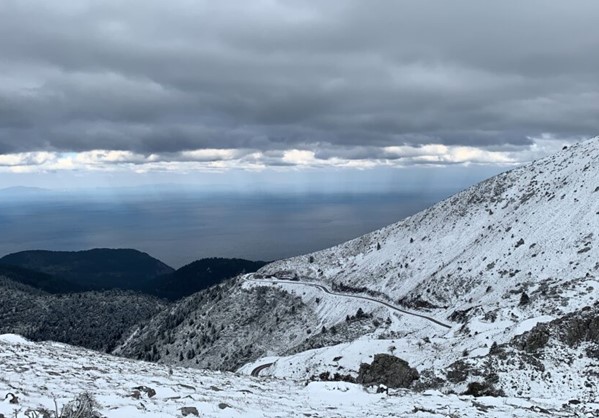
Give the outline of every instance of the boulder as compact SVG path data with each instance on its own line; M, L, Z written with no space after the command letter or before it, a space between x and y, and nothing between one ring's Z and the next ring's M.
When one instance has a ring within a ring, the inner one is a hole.
M196 407L183 407L179 410L181 410L181 414L185 417L185 416L192 415L199 416L199 412Z
M415 380L419 379L419 373L415 368L411 368L406 361L395 356L381 353L375 355L372 364L363 363L360 367L357 382L366 385L384 385L390 388L408 388Z

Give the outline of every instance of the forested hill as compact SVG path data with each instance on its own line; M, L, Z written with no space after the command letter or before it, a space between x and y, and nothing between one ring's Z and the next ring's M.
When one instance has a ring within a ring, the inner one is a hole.
M233 258L206 258L195 261L177 270L173 269L157 259L145 253L131 249L92 249L92 250L68 252L64 251L26 251L10 254L0 259L0 277L4 277L49 293L70 293L97 290L109 290L114 289L133 290L169 300L176 300L212 286L240 274L254 272L268 263L261 261L255 261Z
M224 280L231 278L243 273L250 273L256 271L268 263L261 261L251 261L243 259L213 258L207 258L195 261L179 269L172 273L158 277L147 284L142 290L146 293L171 300L175 300L192 294L220 283Z
M132 249L92 249L83 251L46 251L40 250L26 251L10 254L0 259L0 264L12 265L48 274L68 281L85 289L137 289L143 287L144 283L154 278L175 271L171 267L145 253Z
M0 264L0 276L49 293L70 293L83 291L85 288L67 280L48 274L13 265Z

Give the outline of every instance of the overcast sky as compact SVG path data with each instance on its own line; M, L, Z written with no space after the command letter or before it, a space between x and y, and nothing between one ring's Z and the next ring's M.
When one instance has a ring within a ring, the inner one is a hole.
M491 173L547 154L575 141L599 135L599 3L595 0L559 2L540 0L483 2L479 0L464 1L334 0L321 1L137 0L0 0L0 186L49 183L58 179L82 183L109 178L120 184L188 178L222 175L223 183L254 177L262 182L275 172L282 180L332 174L342 179L347 173L362 172L366 179L390 170L411 170L418 174L444 166L453 173Z

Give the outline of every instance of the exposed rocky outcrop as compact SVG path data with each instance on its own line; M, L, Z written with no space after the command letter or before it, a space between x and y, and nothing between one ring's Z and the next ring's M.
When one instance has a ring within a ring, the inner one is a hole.
M578 311L566 315L553 321L536 325L532 330L522 335L515 338L511 345L517 348L529 352L538 352L545 348L551 340L562 343L571 348L576 348L586 343L586 353L591 357L599 355L599 302L596 302L594 306L587 306Z
M419 379L419 373L415 368L411 368L407 362L399 358L392 355L382 353L375 355L372 364L363 363L360 367L357 382L366 385L381 384L391 388L409 388L415 380Z
M573 388L581 399L594 399L597 388L596 377L599 372L599 366L596 360L599 356L599 303L595 303L552 321L538 324L530 330L514 337L511 341L503 344L492 343L487 355L460 359L452 363L442 371L428 369L423 371L416 389L424 390L433 388L450 391L456 391L475 396L496 396L504 394L520 396L531 391L534 386L548 393L552 391L560 395L560 386L555 382L566 383Z

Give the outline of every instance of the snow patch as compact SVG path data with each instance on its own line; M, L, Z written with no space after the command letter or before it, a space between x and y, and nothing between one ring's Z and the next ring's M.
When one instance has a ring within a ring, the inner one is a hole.
M32 344L30 341L19 335L13 334L2 334L4 335L0 335L0 342L6 343L9 344L21 344L23 345Z

